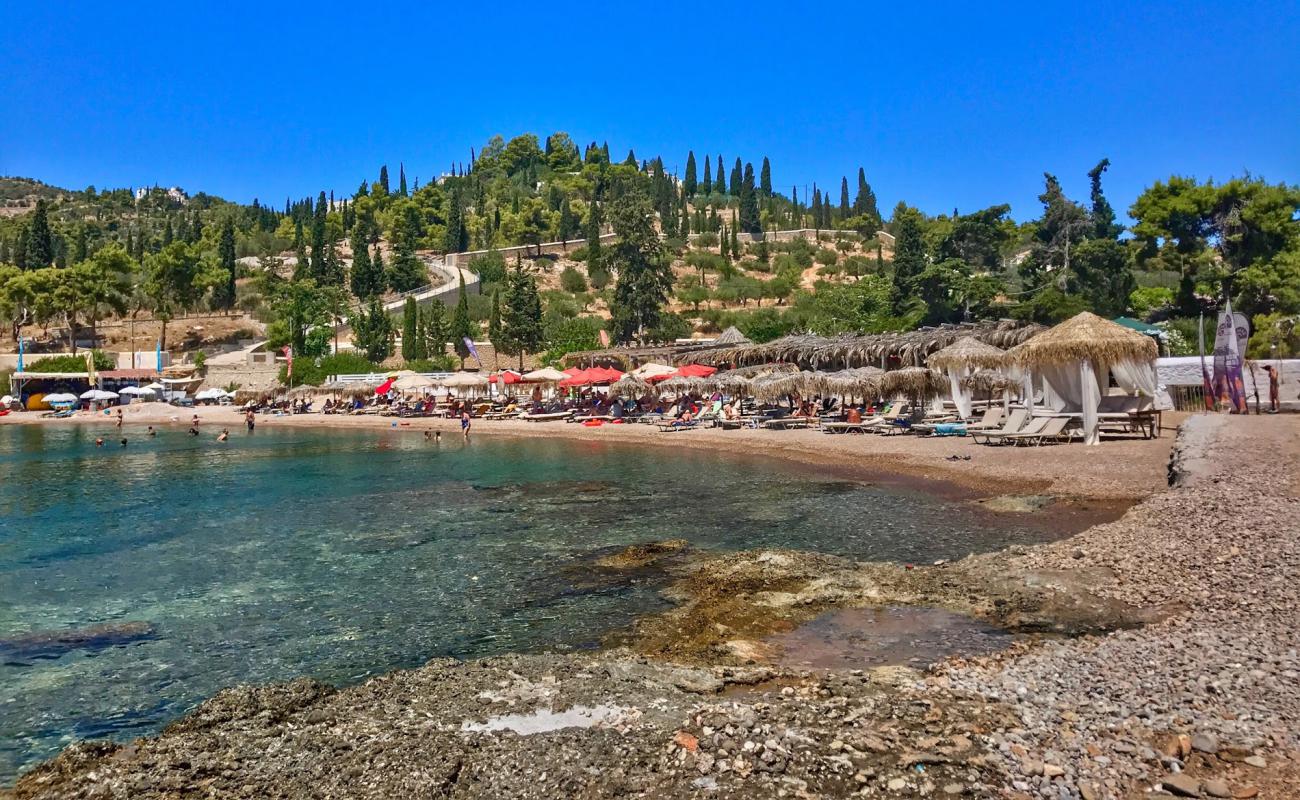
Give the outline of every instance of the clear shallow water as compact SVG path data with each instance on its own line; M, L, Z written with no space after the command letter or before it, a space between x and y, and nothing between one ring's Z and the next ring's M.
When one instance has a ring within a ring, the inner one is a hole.
M692 450L636 449L604 443L447 437L437 446L410 432L238 431L227 445L167 428L154 441L129 428L130 446L93 447L97 431L115 443L112 429L0 426L0 784L77 738L129 738L154 732L207 696L233 683L282 681L303 674L340 684L441 656L474 657L507 651L595 647L601 635L665 604L645 576L592 582L592 555L635 542L680 537L708 550L773 546L815 550L859 558L923 562L1049 537L1044 532L963 504L836 480L809 478L809 469Z

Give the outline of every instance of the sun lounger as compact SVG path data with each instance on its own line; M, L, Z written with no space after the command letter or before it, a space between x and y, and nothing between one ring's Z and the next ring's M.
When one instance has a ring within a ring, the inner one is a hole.
M1057 416L1036 418L1046 420L1038 431L1025 431L1008 434L1002 437L1003 441L1018 445L1022 444L1039 446L1048 441L1056 441L1067 440L1073 436L1066 432L1066 426L1072 419L1068 417Z
M694 420L688 421L678 420L674 420L669 422L661 422L657 423L657 428L662 432L674 432L691 429L698 427L698 422Z
M1019 431L1023 428L1025 423L1029 418L1029 412L1023 408L1013 410L1001 428L990 430L968 430L969 435L978 443L988 443L987 437L984 442L980 442L980 437L998 436Z
M531 422L541 422L563 420L572 416L573 411L563 411L560 412L526 413L520 415L520 419Z
M1035 417L1028 420L1020 430L1011 431L977 432L971 435L977 443L986 444L1004 444L1010 441L1015 441L1010 437L1021 436L1035 436L1040 434L1047 425L1049 420L1060 419L1055 417ZM985 441L978 441L981 435Z
M864 422L831 421L821 423L820 427L825 433L832 434L857 433L865 433Z
M777 430L795 427L806 427L816 422L815 418L809 417L796 417L792 416L769 419L761 423L761 427Z
M947 429L940 426L962 425L964 433L970 433L975 431L994 430L1001 424L1003 409L995 407L986 410L979 422L958 423L954 421L946 422L924 422L915 424L913 428L919 432L934 432Z

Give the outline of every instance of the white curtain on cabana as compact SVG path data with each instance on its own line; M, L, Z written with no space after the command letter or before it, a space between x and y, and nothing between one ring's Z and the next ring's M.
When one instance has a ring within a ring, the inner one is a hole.
M1109 372L1114 378L1117 384L1127 392L1135 392L1144 397L1155 398L1158 391L1158 380L1154 362L1137 361L1129 359L1123 359L1109 365Z
M1078 364L1054 364L1039 366L1037 373L1042 380L1045 405L1057 412L1079 412L1082 406L1083 394L1081 373Z
M946 371L950 385L951 393L959 415L963 419L969 419L972 415L972 400L969 388L964 383L969 374L969 369L965 365L954 368L950 367Z
M1101 387L1098 382L1098 376L1094 371L1091 361L1084 358L1079 365L1078 373L1081 393L1080 402L1082 411L1084 435L1084 444L1089 445L1096 445L1100 443L1098 413L1101 397Z

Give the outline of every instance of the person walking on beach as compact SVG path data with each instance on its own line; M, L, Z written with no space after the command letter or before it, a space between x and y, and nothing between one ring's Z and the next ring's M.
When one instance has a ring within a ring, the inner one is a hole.
M191 425L196 428L200 425L200 419L196 412L192 417Z
M121 408L117 408L116 415L115 426L120 429L123 425L123 413Z
M467 441L469 437L471 424L471 418L467 407L462 407L460 417L460 423L463 436Z
M1264 369L1268 376L1269 382L1269 391L1270 413L1280 413L1280 381L1278 371L1276 367L1272 365L1265 365Z
M254 432L256 422L255 419L255 412L250 408L245 415L245 419L247 430L250 434Z

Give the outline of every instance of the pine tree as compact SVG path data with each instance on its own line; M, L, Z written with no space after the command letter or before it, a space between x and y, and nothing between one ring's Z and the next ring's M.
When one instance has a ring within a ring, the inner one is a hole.
M236 275L237 271L235 234L233 217L227 215L222 222L219 236L218 249L218 264L225 273L224 283L214 289L214 304L216 308L227 310L234 308L236 296Z
M674 277L670 260L664 257L663 245L653 225L651 204L646 196L635 190L626 192L615 200L611 218L617 237L616 243L611 247L608 260L617 277L611 309L612 330L617 340L623 342L639 337L659 323L664 305L672 288Z
M382 165L380 171L378 181L373 188L374 193L378 196L385 197L390 194L388 171L386 165Z
M770 163L769 158L765 156L762 162L760 174L760 190L763 197L770 198L773 192Z
M638 161L633 150L630 149L626 158L623 163L624 165L636 168L638 167Z
M457 304L452 317L450 334L455 351L460 360L460 367L464 369L465 359L471 354L467 341L472 341L474 332L469 313L465 282L462 273L460 278Z
M394 291L401 292L410 291L427 283L427 271L415 252L417 232L414 227L414 209L408 208L408 213L399 215L394 224L392 266L386 282Z
M1101 183L1102 174L1106 171L1110 164L1109 159L1102 159L1088 174L1090 181L1091 216L1094 228L1094 236L1099 239L1116 239L1123 230L1123 226L1115 225L1115 213L1103 193Z
M851 214L851 210L849 200L849 191L846 177L842 177L840 197L839 214L841 220L847 219Z
M399 162L399 187L398 192L400 196L404 197L408 196L408 193L406 177L404 171L404 163Z
M393 334L392 321L382 307L378 298L371 298L368 307L355 315L351 323L354 345L365 353L368 360L377 363L387 359L391 353L391 347Z
M401 350L403 359L408 362L417 359L418 339L418 307L414 297L408 295L403 306L403 320Z
M739 228L749 234L757 236L762 234L762 224L759 210L757 192L754 182L754 171L751 163L747 163L744 168L739 193Z
M682 187L684 193L686 197L694 197L697 189L697 166L695 157L693 151L689 151L686 163Z
M170 217L168 217L165 222L162 245L165 247L171 244L175 240L173 223Z
M704 170L701 188L701 193L706 197L710 195L713 191L713 184L711 174L711 161L706 155L704 162Z
M730 187L732 195L738 195L743 177L743 168L741 160L738 156L734 163L730 176Z
M725 177L722 157L719 153L717 160L716 174L714 186L714 191L718 194L724 195L727 194L727 185Z

